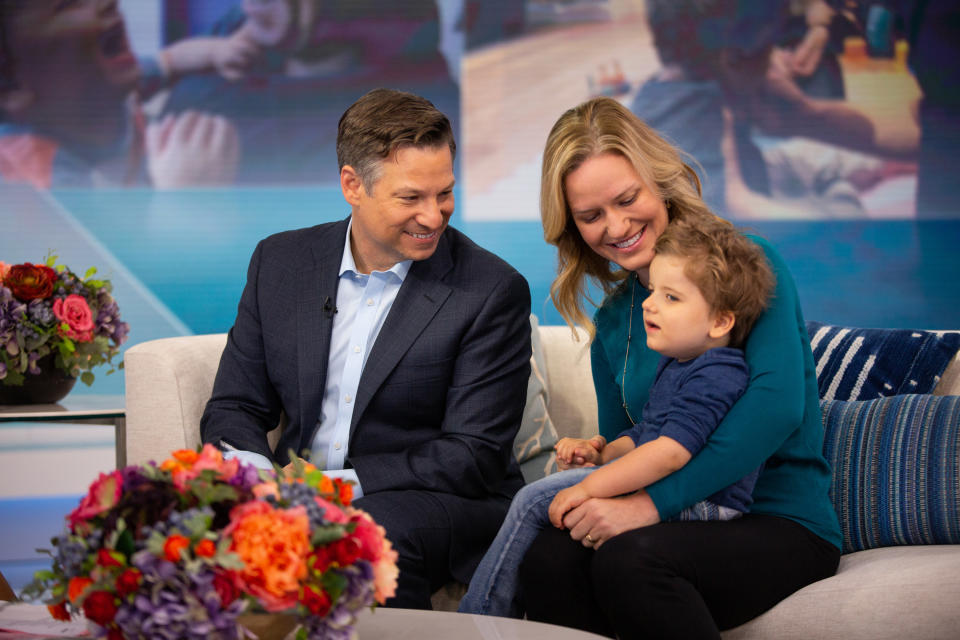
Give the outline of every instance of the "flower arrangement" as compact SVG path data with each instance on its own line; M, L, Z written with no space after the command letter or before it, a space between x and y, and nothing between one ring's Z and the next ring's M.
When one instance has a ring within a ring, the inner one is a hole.
M244 614L263 612L292 614L299 624L297 639L350 638L358 610L381 603L394 594L398 572L395 552L382 529L366 513L351 506L352 486L299 461L286 470L263 471L224 456L210 444L199 451L179 450L160 465L131 466L98 477L76 509L67 516L67 530L52 540L52 569L39 571L24 592L26 598L45 600L53 618L68 620L73 612L85 616L96 638L248 638Z
M112 284L107 280L93 278L97 270L91 267L82 279L64 266L56 264L57 256L50 256L43 265L27 263L11 265L0 262L0 384L12 386L23 385L27 375L41 374L41 366L53 366L71 377L79 377L87 385L93 384L94 376L91 369L102 364L110 364L128 335L129 325L120 320L118 306L111 294ZM51 358L39 364L47 355Z

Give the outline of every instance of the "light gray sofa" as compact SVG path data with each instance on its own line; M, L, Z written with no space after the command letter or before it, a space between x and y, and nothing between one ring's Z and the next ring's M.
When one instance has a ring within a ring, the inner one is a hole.
M824 638L880 640L960 638L960 545L882 547L843 555L837 575L804 588L754 620L722 634L726 640L742 640L750 638L812 640ZM171 338L138 344L125 353L128 464L162 459L175 449L199 445L199 420L210 393L226 336L222 334ZM548 413L560 436L587 437L597 432L596 403L592 382L589 351L583 331L578 343L566 326L544 326L537 329L542 346ZM960 395L960 354L946 369L934 393L941 395ZM459 593L455 586L436 593L434 603L437 608L454 609Z

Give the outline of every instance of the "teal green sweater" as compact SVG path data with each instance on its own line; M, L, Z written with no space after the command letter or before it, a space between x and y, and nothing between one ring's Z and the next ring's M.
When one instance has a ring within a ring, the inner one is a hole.
M751 512L790 518L840 548L842 539L838 521L827 494L832 474L822 454L823 432L813 357L794 282L782 258L767 241L751 237L765 252L777 278L776 290L769 308L755 324L744 350L750 370L750 383L744 395L734 405L703 448L686 466L646 488L664 520L732 483L764 464L754 490ZM610 294L594 316L597 332L591 350L593 375L598 398L600 433L610 441L631 424L624 411L621 389L626 388L625 398L631 415L637 420L648 395L660 356L647 347L640 303L649 293L638 286L634 303L631 346L624 385L624 364L631 299L630 287L623 286Z

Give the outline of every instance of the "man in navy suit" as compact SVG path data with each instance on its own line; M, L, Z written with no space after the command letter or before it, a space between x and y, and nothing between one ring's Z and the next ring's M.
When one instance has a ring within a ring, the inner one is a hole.
M260 242L251 259L246 284L201 424L202 439L260 466L289 463L288 450L304 455L331 475L354 480L355 505L369 512L385 529L399 554L399 588L389 606L430 609L430 593L452 578L465 584L502 521L513 495L524 483L511 449L523 412L530 360L529 290L525 279L510 266L447 225L454 208L454 139L448 119L423 97L380 88L363 96L346 111L339 122L337 144L341 188L352 214L343 221L277 234ZM274 453L265 437L284 414L287 423Z

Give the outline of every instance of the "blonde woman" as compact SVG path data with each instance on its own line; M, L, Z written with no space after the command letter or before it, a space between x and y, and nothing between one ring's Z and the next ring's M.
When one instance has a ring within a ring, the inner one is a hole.
M774 270L776 286L770 306L758 319L743 349L751 375L747 388L702 448L685 466L642 490L615 498L591 498L565 514L562 529L547 528L535 539L520 568L520 583L528 618L623 637L719 638L719 631L744 623L806 584L833 575L840 558L841 532L827 493L831 473L822 455L822 430L812 356L793 280L783 260L765 240L753 237ZM562 114L548 137L543 160L541 206L545 239L559 248L559 272L552 289L553 301L569 323L587 326L592 334L591 357L599 408L600 435L610 442L640 419L660 356L648 347L640 307L647 296L655 242L671 222L706 220L713 217L700 198L700 180L675 149L618 102L598 97ZM694 522L665 520L761 466L749 513L735 520ZM591 322L582 306L587 278L599 282L607 293ZM588 462L588 456L573 459L572 466Z

